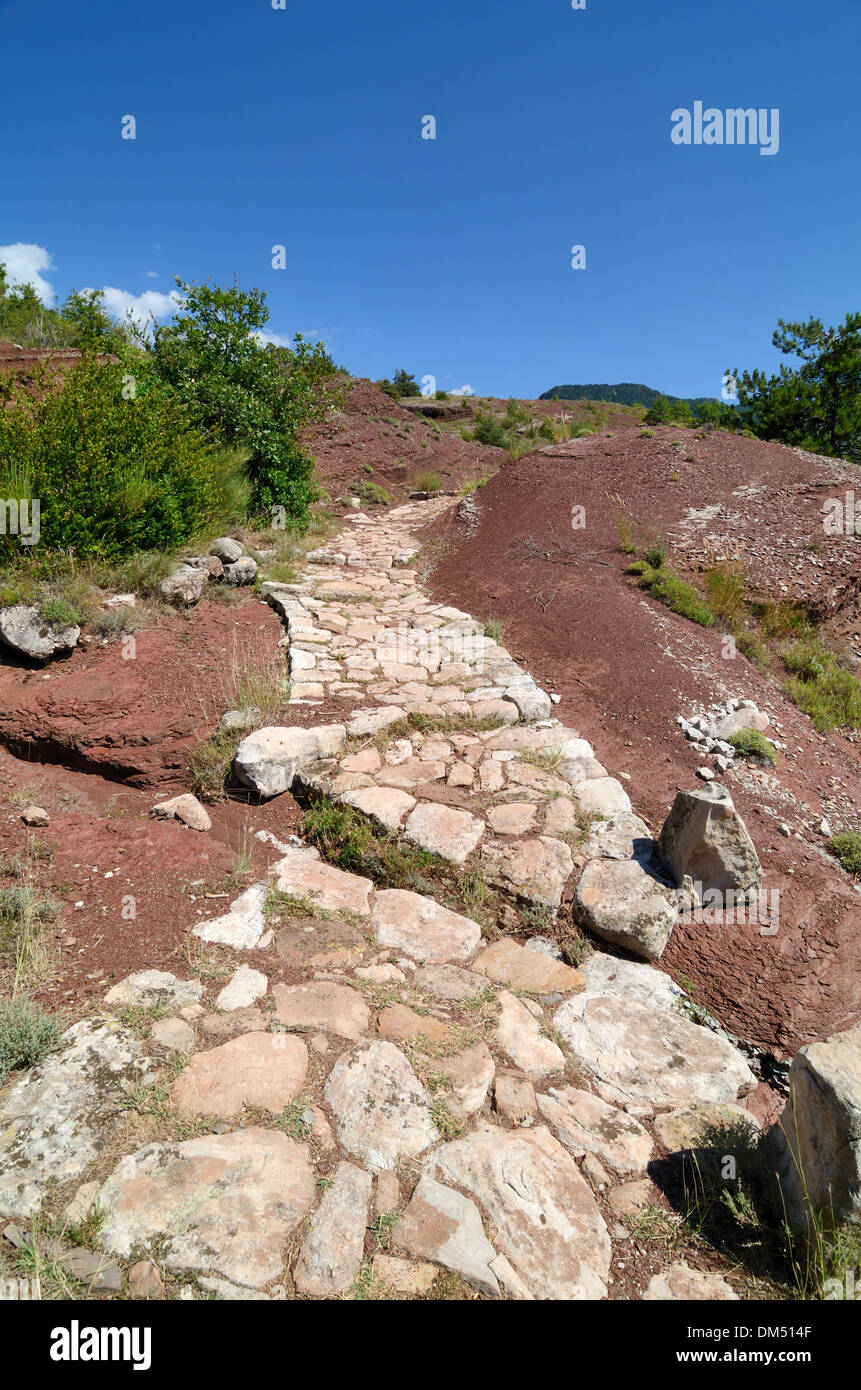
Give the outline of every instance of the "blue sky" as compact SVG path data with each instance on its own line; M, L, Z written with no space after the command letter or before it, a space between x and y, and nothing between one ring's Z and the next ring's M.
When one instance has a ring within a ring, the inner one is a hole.
M568 0L362 0L286 0L279 10L268 0L149 0L137 6L106 0L0 0L3 179L0 246L40 249L7 253L23 272L33 268L61 301L72 287L110 287L116 309L138 296L169 294L174 276L260 286L269 294L272 333L321 335L338 361L357 374L379 377L402 366L449 389L468 383L480 394L533 396L559 382L642 381L677 395L718 395L725 367L776 366L770 337L778 317L837 320L861 306L859 286L861 0L589 0L576 12ZM677 146L670 140L671 112L695 103L780 110L780 152L764 157L757 146ZM586 246L586 270L570 268L573 244ZM424 115L436 116L437 139L420 138ZM136 140L121 140L122 117L136 117ZM271 248L286 246L287 269L272 269Z

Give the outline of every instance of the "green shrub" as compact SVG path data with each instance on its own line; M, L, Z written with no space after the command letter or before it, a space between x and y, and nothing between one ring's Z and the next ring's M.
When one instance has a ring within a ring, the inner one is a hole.
M477 411L475 415L472 436L473 441L488 446L506 448L507 440L506 433L501 423L490 414Z
M41 1062L55 1042L60 1032L60 1022L47 1013L35 1002L24 998L0 1001L0 1084L12 1070L35 1065Z
M837 658L816 636L795 644L784 655L784 661L792 676L786 685L787 694L799 708L809 715L817 729L822 732L844 727L855 728L861 726L861 687L853 674L839 664Z
M432 470L428 470L417 474L413 480L413 488L418 491L433 492L438 491L444 488L444 480L438 472Z
M649 565L656 569L660 569L666 562L668 557L668 550L666 541L661 536L656 536L644 549L643 553L646 560Z
M832 837L828 842L828 848L846 871L856 877L861 877L861 835L857 832L842 832Z
M379 484L368 481L362 481L352 489L353 493L359 497L361 501L367 505L388 505L393 500L389 493Z
M707 628L715 627L717 621L716 616L707 603L694 588L667 567L653 567L646 561L632 563L628 568L628 572L638 574L651 595L675 612Z
M16 409L0 411L0 496L38 498L41 502L41 544L49 550L73 550L78 555L114 560L140 550L176 549L214 512L217 499L216 470L204 434L193 426L178 396L142 365L136 377L136 398L123 399L123 367L86 355L66 376L62 390L46 392L38 401L19 399ZM0 536L0 555L21 557L23 548L15 536ZM28 491L18 491L24 475Z
M223 447L248 449L255 508L262 513L282 505L294 525L305 527L308 507L319 496L313 477L314 463L303 441L304 431L341 400L341 388L335 383L336 367L321 344L309 345L297 333L291 348L262 345L261 334L270 316L264 291L221 288L210 284L184 283L177 276L177 284L184 298L181 310L170 324L155 328L153 360L160 378L177 391L197 422Z
M727 740L735 749L741 757L774 765L778 762L776 751L772 743L760 731L752 729L745 729L731 735Z

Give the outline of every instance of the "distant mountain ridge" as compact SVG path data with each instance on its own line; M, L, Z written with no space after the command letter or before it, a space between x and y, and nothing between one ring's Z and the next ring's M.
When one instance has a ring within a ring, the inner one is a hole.
M670 396L642 384L628 383L606 384L558 385L542 394L538 399L543 400L574 400L589 399L597 401L606 401L628 406L638 404L649 408L658 396L663 395L673 403L685 399L692 408L711 398L706 397L694 398L681 398Z

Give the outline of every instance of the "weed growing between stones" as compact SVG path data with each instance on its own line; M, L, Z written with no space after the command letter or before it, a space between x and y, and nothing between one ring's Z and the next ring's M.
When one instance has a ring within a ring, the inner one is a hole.
M832 837L828 842L828 848L846 871L856 877L861 876L861 835L857 832L843 832Z
M55 953L46 936L45 927L56 920L61 910L60 904L39 887L35 865L41 855L32 853L29 846L26 858L6 861L0 866L0 873L15 880L10 886L0 886L0 981L8 982L11 997L29 994L42 987L52 978L55 964Z
M728 742L735 748L738 755L748 760L756 762L762 765L776 765L778 761L777 753L772 743L759 730L745 729L729 736Z
M304 812L299 831L303 839L316 846L328 863L372 880L377 888L407 890L431 896L467 916L490 925L493 895L485 883L479 865L470 863L462 867L400 839L396 835L377 830L372 821L350 807L319 797Z
M687 1229L742 1266L753 1281L760 1286L785 1291L794 1299L822 1299L829 1279L843 1279L845 1271L861 1261L861 1228L852 1222L838 1225L819 1212L807 1193L803 1173L801 1177L808 1227L806 1235L795 1235L788 1224L778 1176L775 1171L772 1139L742 1119L703 1126L695 1149L682 1157L682 1212Z
M13 1070L36 1065L44 1059L56 1041L61 1031L61 1022L57 1017L49 1014L34 1001L24 998L0 1000L0 1085Z

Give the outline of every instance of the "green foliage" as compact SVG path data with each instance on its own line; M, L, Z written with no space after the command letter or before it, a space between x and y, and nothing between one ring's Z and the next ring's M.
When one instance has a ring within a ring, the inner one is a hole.
M444 481L440 474L433 470L428 470L416 474L413 480L413 488L418 491L435 492L444 488Z
M62 318L71 326L74 347L106 353L122 354L128 346L128 334L111 319L104 306L104 294L100 291L89 290L81 292L72 291L66 300L61 311Z
M402 397L415 397L421 394L418 384L413 375L401 369L396 372L393 381L386 378L378 380L375 384L383 391L397 401ZM440 399L440 392L436 396Z
M74 550L80 557L92 555L111 560L145 549L173 549L188 539L216 509L218 490L213 459L202 431L193 425L180 399L141 362L136 371L136 397L123 398L123 367L86 354L66 375L62 391L47 390L37 401L21 399L14 410L0 410L0 496L41 499L41 538L46 548ZM17 537L0 537L0 555L21 554Z
M32 285L8 287L4 266L0 262L0 337L26 348L61 349L80 349L95 348L102 352L118 352L128 345L127 332L112 321L104 308L104 297L101 291L72 292L60 310L45 306Z
M856 728L861 726L861 687L852 672L841 666L835 654L827 648L818 636L813 634L790 648L784 655L784 662L791 675L785 689L793 702L811 718L818 731L823 732L839 728Z
M832 837L828 842L828 849L838 860L846 872L856 877L861 877L861 835L857 832L842 832Z
M628 572L639 576L644 586L652 596L675 612L707 628L715 627L717 621L715 613L695 589L665 565L655 567L646 560L637 562L628 567Z
M365 505L388 505L393 501L392 497L380 484L367 480L363 480L351 489L352 493L360 498Z
M471 436L474 441L483 445L502 448L506 448L507 442L506 432L502 424L491 414L478 410L475 414L473 428Z
M778 760L776 752L772 743L760 731L752 729L745 729L731 735L727 741L733 746L741 757L776 766Z
M826 455L861 460L861 313L850 313L838 328L825 328L820 318L788 323L780 318L771 343L785 355L799 359L799 366L791 368L782 363L778 374L768 377L760 370L734 374L737 380L740 412L746 425L760 438L774 439Z
M0 1085L12 1070L35 1065L42 1061L60 1034L60 1021L47 1013L34 1001L24 998L0 1000Z
M292 524L305 527L308 507L319 495L313 480L313 461L302 442L302 434L313 421L322 419L336 395L329 390L336 368L320 343L312 347L296 334L292 349L263 347L260 336L269 318L265 292L185 282L176 279L185 301L172 323L154 328L154 362L160 378L180 394L195 420L219 445L249 449L249 471L254 487L253 506L262 513L283 505Z

